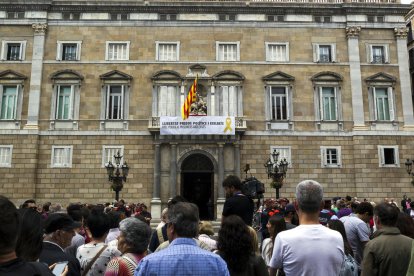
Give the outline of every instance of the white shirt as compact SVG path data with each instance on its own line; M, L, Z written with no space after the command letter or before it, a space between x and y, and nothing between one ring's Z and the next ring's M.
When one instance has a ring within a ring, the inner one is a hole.
M267 238L263 240L262 246L262 250L261 255L267 266L270 266L271 254L269 254L271 249L273 249L273 243L271 239L272 238Z
M348 241L353 251L354 257L359 266L361 265L363 257L363 248L362 243L369 241L370 231L369 227L366 223L356 216L347 216L339 218L343 223L345 228Z
M108 233L107 238L106 236L105 243L107 244L113 240L117 239L120 234L120 232L119 228L111 228Z
M319 224L302 225L290 230L280 232L276 237L270 267L275 268L282 268L287 276L319 276L324 275L329 276L334 275L338 275L344 258L344 249L342 237L340 233Z
M100 275L104 275L107 265L113 257L118 257L122 254L115 248L107 246L100 255L92 265L90 269L87 274L89 276ZM91 244L92 243L85 244L79 247L78 248L76 256L80 263L81 269L81 274L85 270L88 264L105 245L105 243L101 243Z

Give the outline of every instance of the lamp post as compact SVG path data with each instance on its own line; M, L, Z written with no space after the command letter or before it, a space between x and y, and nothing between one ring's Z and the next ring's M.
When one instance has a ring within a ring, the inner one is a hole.
M413 162L414 160L407 159L407 161L405 163L407 173L411 176L412 176L411 184L414 185L414 173L412 171Z
M276 189L276 199L279 199L279 190L283 185L284 180L285 178L289 163L284 159L280 161L278 161L279 156L279 152L277 152L275 148L274 150L271 154L271 158L268 159L264 165L266 169L268 175L268 179L272 178L271 187Z
M126 182L129 171L129 167L125 161L121 166L121 160L123 156L121 156L119 150L114 156L115 162L115 166L113 165L111 161L109 161L108 165L105 166L107 171L109 181L112 182L111 186L112 190L116 192L115 198L117 202L119 199L119 192L122 190L123 186L123 182Z

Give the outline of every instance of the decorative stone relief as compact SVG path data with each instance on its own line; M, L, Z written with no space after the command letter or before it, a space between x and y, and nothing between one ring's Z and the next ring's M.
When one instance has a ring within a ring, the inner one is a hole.
M202 145L196 144L198 145L186 146L179 146L178 155L178 156L177 160L181 159L184 155L193 151L204 151L208 153L212 156L217 157L217 149L214 147L203 147Z
M394 34L396 38L400 38L405 39L407 37L408 33L408 28L404 27L400 28L394 28Z
M353 26L349 27L346 27L346 32L347 38L355 38L359 37L360 31L361 31L361 27L359 26Z
M45 23L34 23L36 24L32 24L32 28L34 29L35 34L45 34L47 29L47 24Z

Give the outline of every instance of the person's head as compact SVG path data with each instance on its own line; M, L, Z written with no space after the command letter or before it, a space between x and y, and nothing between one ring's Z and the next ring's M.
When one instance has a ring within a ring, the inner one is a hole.
M164 208L162 211L161 216L161 221L163 221L165 223L167 220L167 216L168 208Z
M331 200L324 200L324 205L323 209L328 210L332 209L331 208Z
M118 228L121 220L121 212L115 211L111 211L107 213L107 217L109 221L109 225L110 229Z
M311 214L319 213L322 207L323 201L322 203L323 197L323 189L321 185L317 182L313 180L304 180L298 184L296 188L297 208L304 213Z
M286 230L286 223L283 217L278 215L274 215L270 217L266 226L270 235L270 238L274 241L278 233L279 233L282 231Z
M411 238L414 238L414 220L408 214L401 212L399 212L398 217L396 224L396 227L400 230L401 234L407 236Z
M296 210L294 206L294 204L290 203L286 205L284 215L285 218L289 219L293 218L294 214L295 216Z
M141 209L144 211L147 211L147 207L143 202L141 205Z
M194 238L198 236L199 214L198 206L192 203L184 202L179 202L168 208L168 221L167 232L169 240L171 241L178 237Z
M407 198L407 196L405 195L403 195L403 199L406 200Z
M357 212L356 213L360 219L367 223L369 222L373 215L373 206L368 202L361 202L358 206L355 212Z
M240 271L245 271L249 258L254 252L252 237L247 226L242 219L238 216L234 215L229 216L224 218L221 225L218 235L217 247L220 254L226 262L229 268L237 272Z
M351 206L351 209L353 213L356 213L356 211L360 203L356 202L352 202L350 206Z
M47 202L43 204L42 207L42 212L49 212L49 209L51 205L51 202Z
M352 248L351 248L347 239L346 231L344 225L341 220L336 219L338 220L330 220L327 225L328 227L329 228L333 230L338 231L342 236L344 243L345 254L353 256L353 253Z
M173 205L177 204L179 202L188 202L185 198L180 195L178 195L172 198L172 199L168 201L167 206L169 208Z
M118 250L122 253L133 253L140 254L144 253L147 249L149 242L151 234L151 230L149 226L145 223L133 217L129 217L121 221L119 226L120 230L120 234L118 238Z
M345 199L346 199L346 202L350 202L352 199L352 197L348 195L347 195Z
M50 241L57 243L60 247L64 248L68 247L71 243L72 238L75 234L74 229L78 228L80 227L80 223L73 220L69 215L61 213L54 213L49 215L44 224L44 231L46 235L45 240Z
M253 227L249 226L247 226L248 228L249 233L251 236L252 240L252 244L253 250L255 253L259 253L259 244L258 237L256 231Z
M215 235L214 234L214 230L211 222L209 221L201 221L199 225L199 234L205 234L209 236Z
M20 221L19 226L18 237L16 245L16 255L22 259L31 262L36 261L39 257L43 247L43 221L42 217L40 213L35 210L28 208L18 210Z
M0 256L14 252L15 250L18 234L19 224L19 215L17 210L14 204L4 196L0 196L0 252Z
M223 181L222 186L223 186L227 197L231 196L235 193L233 192L238 192L242 190L242 183L239 177L234 175L228 175Z
M106 236L109 231L110 227L110 223L108 218L106 214L104 214L102 209L94 208L89 216L86 222L87 229L88 229L92 237L98 239L103 237Z
M376 225L378 229L380 229L385 226L387 226L392 227L396 225L398 217L399 212L398 208L387 203L379 203L374 209L374 220Z
M34 199L30 199L28 200L27 200L23 203L21 207L24 208L30 208L36 210L37 210L37 208L36 201Z

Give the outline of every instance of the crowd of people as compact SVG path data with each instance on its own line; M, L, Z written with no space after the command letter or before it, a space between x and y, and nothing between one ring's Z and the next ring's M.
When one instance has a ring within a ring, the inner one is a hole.
M94 275L118 276L165 275L273 275L349 276L366 275L414 275L414 236L413 203L404 195L400 205L388 198L376 204L365 199L361 202L349 196L330 200L324 200L322 185L312 180L306 180L299 183L296 188L295 200L291 203L287 198L265 200L263 206L257 211L260 218L260 229L253 229L254 201L242 192L242 183L237 176L228 176L222 183L226 196L219 230L216 234L210 221L199 221L199 211L196 205L188 202L179 195L170 200L161 215L161 222L153 231L150 227L151 216L145 204L127 204L123 201L96 205L72 204L64 208L58 204L45 203L39 208L34 200L28 200L18 208L6 197L0 196L0 276L41 275L79 276Z

